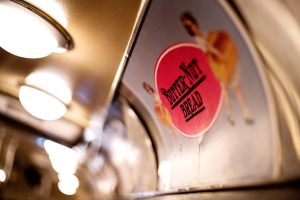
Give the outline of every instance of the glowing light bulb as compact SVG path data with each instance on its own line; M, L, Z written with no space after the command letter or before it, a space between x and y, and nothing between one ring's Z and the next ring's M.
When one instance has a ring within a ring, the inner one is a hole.
M79 157L79 155L72 149L57 143L50 140L45 140L44 142L44 146L45 150L49 156L50 161L53 168L56 172L60 174L64 174L68 173L71 174L75 173L77 168Z
M61 2L57 1L49 0L42 0L44 1L38 0L27 0L28 2L37 7L45 11L46 12L64 27L67 27L68 23L67 15L66 14L67 10L64 9L64 7Z
M0 169L0 182L5 182L6 178L6 174L4 170L2 169Z
M32 73L27 77L25 81L25 85L21 85L19 92L19 98L21 103L25 110L35 117L39 119L46 120L56 120L60 118L64 115L67 110L66 106L70 103L72 97L72 93L70 87L66 78L59 74L54 71L41 70Z
M58 187L61 192L66 195L74 195L76 193L77 189L79 186L79 182L78 178L74 175L70 174L67 175L63 174L59 174L59 178Z
M37 89L26 86L21 86L19 93L20 102L25 109L26 110L32 115L37 118L44 120L56 120L60 118L64 115L66 111L66 107L63 103L52 96L48 94Z
M49 69L40 69L28 75L25 80L26 84L32 85L37 87L45 91L46 91L59 99L66 104L70 103L72 97L72 93L68 82L68 77L63 74L62 72Z
M13 1L4 0L0 2L0 24L1 28L0 35L0 46L5 50L13 54L21 57L30 58L39 58L47 56L58 49L61 49L61 47L67 48L69 42L62 33L58 30L51 24L39 15L23 6ZM61 50L57 51L60 52Z

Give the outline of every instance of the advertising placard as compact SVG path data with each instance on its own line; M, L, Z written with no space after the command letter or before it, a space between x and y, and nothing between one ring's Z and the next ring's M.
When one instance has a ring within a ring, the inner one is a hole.
M129 58L122 81L122 85L133 94L138 101L145 107L158 128L155 134L162 138L162 146L157 147L161 170L160 177L160 190L166 190L198 187L205 188L256 183L270 180L278 175L279 167L278 159L280 152L277 139L276 114L274 109L272 97L263 67L247 34L225 1L203 1L191 0L185 1L173 0L151 1L151 2Z

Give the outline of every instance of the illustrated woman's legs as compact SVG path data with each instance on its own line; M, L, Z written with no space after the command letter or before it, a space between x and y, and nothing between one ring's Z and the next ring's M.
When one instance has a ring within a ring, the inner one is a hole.
M236 88L235 86L235 91L237 98L239 104L244 116L245 121L250 124L254 122L254 120L246 104L245 98L243 94L242 89L241 90L240 84L237 84Z
M226 112L227 118L230 123L230 124L234 125L235 122L234 121L233 117L232 110L229 97L228 90L224 85L223 87L223 93L224 101L226 108Z

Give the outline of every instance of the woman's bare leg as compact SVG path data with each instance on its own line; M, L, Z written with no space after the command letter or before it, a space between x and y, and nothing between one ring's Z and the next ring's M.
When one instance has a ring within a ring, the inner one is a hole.
M233 117L232 110L229 97L228 91L226 87L224 85L223 88L223 95L226 108L226 112L227 118L230 123L230 124L234 125L235 123Z
M245 98L243 94L242 90L239 83L235 88L235 92L237 97L238 102L243 113L245 121L247 121L245 122L251 124L255 121L254 120L246 104Z

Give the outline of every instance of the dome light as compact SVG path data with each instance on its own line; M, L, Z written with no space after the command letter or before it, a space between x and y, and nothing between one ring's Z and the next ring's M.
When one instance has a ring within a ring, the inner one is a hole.
M67 110L67 106L71 101L72 93L67 81L53 71L45 71L41 70L32 73L26 78L25 83L21 85L19 92L19 98L21 103L25 110L35 117L39 119L46 120L56 120L60 118L64 115Z
M2 169L0 169L0 182L5 182L6 180L6 174L4 170Z
M65 52L73 46L71 37L63 27L48 15L41 10L26 2L21 0L2 0L0 3L0 24L1 28L0 37L0 47L14 55L26 58L39 58L47 56L54 52Z

